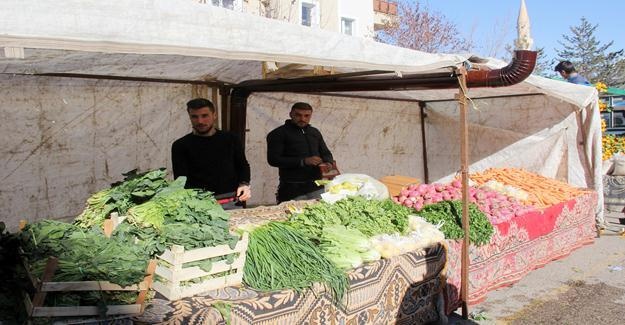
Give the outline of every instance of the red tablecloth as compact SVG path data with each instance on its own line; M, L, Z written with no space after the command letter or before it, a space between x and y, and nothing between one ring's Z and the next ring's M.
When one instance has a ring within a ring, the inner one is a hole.
M597 202L597 193L589 192L574 199L550 207L542 211L531 212L495 226L495 232L489 244L477 247L470 245L469 290L468 304L475 304L485 299L488 292L517 282L532 270L543 266L551 261L566 256L579 247L593 242L596 234L595 227L595 209ZM461 267L461 251L462 243L458 241L448 241L447 285L445 292L447 314L461 306L459 295Z

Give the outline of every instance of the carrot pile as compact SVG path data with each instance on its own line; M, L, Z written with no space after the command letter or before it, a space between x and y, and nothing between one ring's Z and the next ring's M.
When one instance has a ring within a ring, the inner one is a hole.
M563 182L541 176L521 169L507 168L492 168L480 173L475 173L470 175L470 179L480 186L486 183L490 180L494 180L526 191L529 195L527 202L538 208L544 208L562 202L567 201L586 192L585 190L573 187Z

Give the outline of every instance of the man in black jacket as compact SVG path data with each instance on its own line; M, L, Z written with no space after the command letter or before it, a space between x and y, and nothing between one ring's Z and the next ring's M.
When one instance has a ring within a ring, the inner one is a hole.
M267 136L267 157L269 165L279 168L279 175L280 181L277 193L278 204L283 201L319 198L324 189L313 182L321 178L320 164L333 162L332 154L325 143L319 130L309 125L313 108L307 103L299 102L293 105L289 114L291 119L286 120L285 124L271 131Z
M249 185L250 177L250 167L246 159L240 139L235 135L215 128L216 115L214 106L211 101L203 98L197 98L187 102L187 110L192 126L192 132L177 140L172 145L172 163L174 178L181 176L187 176L186 187L204 189L212 192L217 195L235 192L239 201L245 201L251 197L251 193ZM224 205L224 208L234 208L234 204Z

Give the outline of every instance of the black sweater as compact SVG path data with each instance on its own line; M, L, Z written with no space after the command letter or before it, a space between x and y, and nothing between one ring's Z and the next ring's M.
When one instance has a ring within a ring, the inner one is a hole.
M217 195L236 191L240 183L250 183L250 168L245 156L242 145L238 137L233 134L218 130L215 134L207 137L195 135L191 133L175 141L172 145L172 161L174 177L187 176L186 188L198 188L211 191Z
M321 157L324 162L333 162L332 154L325 143L319 130L309 125L303 128L301 128L287 119L285 124L271 131L267 136L267 158L270 165L279 168L280 182L310 182L321 178L321 174L318 166L304 166L303 159L308 157L315 156Z

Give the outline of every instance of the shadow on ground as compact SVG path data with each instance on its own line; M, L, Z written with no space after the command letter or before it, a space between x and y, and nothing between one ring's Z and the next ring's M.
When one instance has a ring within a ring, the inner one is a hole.
M502 323L518 325L535 324L625 324L625 289L610 286L604 283L588 284L583 281L567 281L568 290L558 295L557 299L545 301L537 300L533 301L527 307L504 319Z

